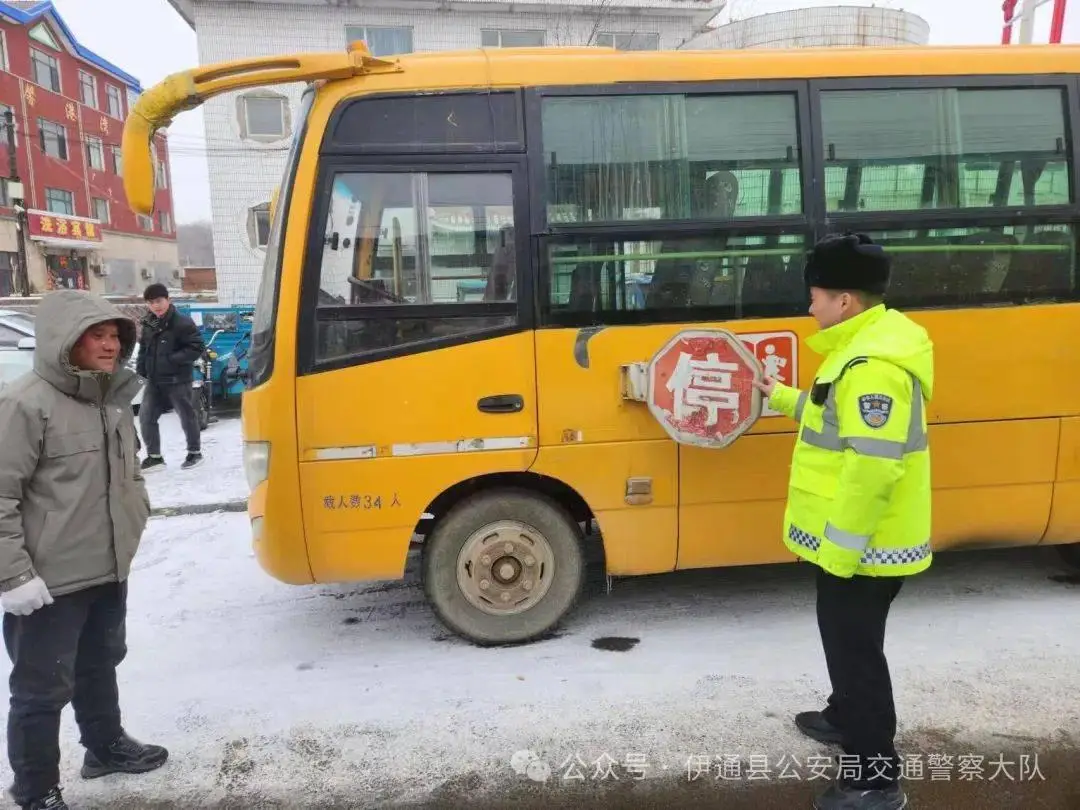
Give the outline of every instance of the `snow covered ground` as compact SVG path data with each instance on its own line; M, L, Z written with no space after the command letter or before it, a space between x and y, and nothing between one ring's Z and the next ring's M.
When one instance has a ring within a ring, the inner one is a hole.
M741 792L723 800L724 808L795 808L822 789L825 749L797 735L790 719L796 711L820 706L827 694L827 679L815 625L812 571L804 565L679 574L621 581L605 596L601 579L558 637L525 647L476 649L444 631L426 606L414 573L403 582L297 588L275 582L259 569L251 553L246 514L218 513L152 519L131 578L127 660L120 669L125 725L134 736L168 745L173 757L164 769L150 774L82 782L77 775L82 753L70 709L65 713L63 781L73 808L260 807L487 806L585 806L574 786L603 791L605 807L718 806L715 791L729 786L717 770L699 775L700 762L743 756L742 777L767 775L772 798ZM1076 584L1051 579L1061 572L1051 551L941 554L933 571L904 589L892 615L888 641L899 711L902 751L924 766L923 797L946 789L984 791L972 804L925 798L914 808L1074 807L1080 786L1053 751L1080 747L1080 706L1075 693L1080 662ZM203 434L207 465L187 473L178 470L184 443L174 416L162 424L170 469L149 478L154 506L220 502L246 496L240 465L239 423L224 419ZM1027 779L1063 790L1061 803L1011 800L996 785L1022 783L1019 756L1041 767ZM999 753L1012 762L1008 784L992 763ZM985 757L976 776L961 763L971 752ZM647 802L640 790L650 784L669 791ZM941 755L953 757L948 774L930 769ZM678 792L693 782L700 804Z
M814 623L812 577L804 566L690 573L618 582L609 597L598 587L557 638L530 646L482 650L448 636L434 620L414 579L382 585L296 588L276 583L260 571L251 555L245 514L218 514L153 519L131 579L128 659L121 668L123 704L130 733L168 745L173 759L158 773L83 783L76 773L81 756L71 712L64 714L64 786L78 807L363 807L428 799L438 806L463 805L525 786L556 799L569 791L567 760L581 757L586 782L597 782L597 764L611 759L623 785L644 765L645 776L686 779L690 757L766 757L774 782L787 764L806 783L825 750L795 734L790 717L824 700L826 676ZM889 643L906 750L955 756L951 779L959 779L959 757L975 750L987 756L983 778L990 779L992 755L1075 741L1080 730L1075 684L1080 657L1075 585L1051 581L1053 558L1037 552L997 552L942 556L933 572L901 593L891 623ZM623 653L594 648L595 639L616 636L639 640ZM521 776L513 768L529 762L528 750L551 769L547 782L542 762ZM1044 763L1041 770L1048 783L1065 777Z
M248 489L242 466L242 442L241 425L238 415L223 414L201 434L201 447L204 458L203 464L191 470L181 470L180 466L187 454L186 440L175 412L163 415L159 423L162 441L162 452L168 469L155 471L147 476L147 486L153 508L214 504L247 499Z

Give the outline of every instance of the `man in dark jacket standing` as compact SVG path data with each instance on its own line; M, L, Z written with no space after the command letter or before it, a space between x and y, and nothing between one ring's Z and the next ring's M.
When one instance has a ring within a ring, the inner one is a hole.
M137 440L131 404L139 380L125 365L135 346L135 324L106 301L79 290L50 292L38 307L34 369L0 391L0 591L5 647L12 661L10 707L7 724L8 755L14 778L11 795L24 810L65 810L59 782L61 712L70 701L86 752L81 775L89 779L112 773L142 773L162 766L169 755L163 747L136 742L122 728L116 669L125 656L127 581L151 508L137 461Z
M193 400L193 365L206 349L199 329L191 319L179 313L172 304L165 285L157 283L147 287L143 295L151 312L143 319L137 373L148 381L140 413L140 424L148 455L141 466L145 472L165 465L161 452L158 421L170 403L178 416L186 437L188 454L181 468L187 469L201 462L201 437Z

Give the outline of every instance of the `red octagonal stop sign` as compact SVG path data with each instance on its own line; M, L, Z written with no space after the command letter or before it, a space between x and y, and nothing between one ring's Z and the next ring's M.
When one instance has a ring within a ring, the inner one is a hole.
M761 364L736 335L724 330L689 330L677 334L655 354L648 367L648 408L670 436L679 443L711 448L725 448L749 429L761 414L762 395L751 383L764 375Z

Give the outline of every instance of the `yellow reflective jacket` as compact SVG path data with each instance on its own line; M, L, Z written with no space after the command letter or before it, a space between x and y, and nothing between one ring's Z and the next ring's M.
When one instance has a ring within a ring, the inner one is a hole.
M788 550L838 576L903 576L921 572L931 565L931 487L926 406L933 394L933 345L926 331L904 315L881 304L845 322L815 334L807 340L808 347L824 357L810 393L777 383L769 406L799 421L799 432L793 454L783 536Z

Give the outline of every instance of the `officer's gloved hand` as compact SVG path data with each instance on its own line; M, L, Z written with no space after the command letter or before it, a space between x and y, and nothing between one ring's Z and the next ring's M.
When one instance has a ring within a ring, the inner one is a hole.
M53 599L44 581L39 576L34 579L0 595L0 602L5 612L23 616L28 615L44 606L53 604Z

